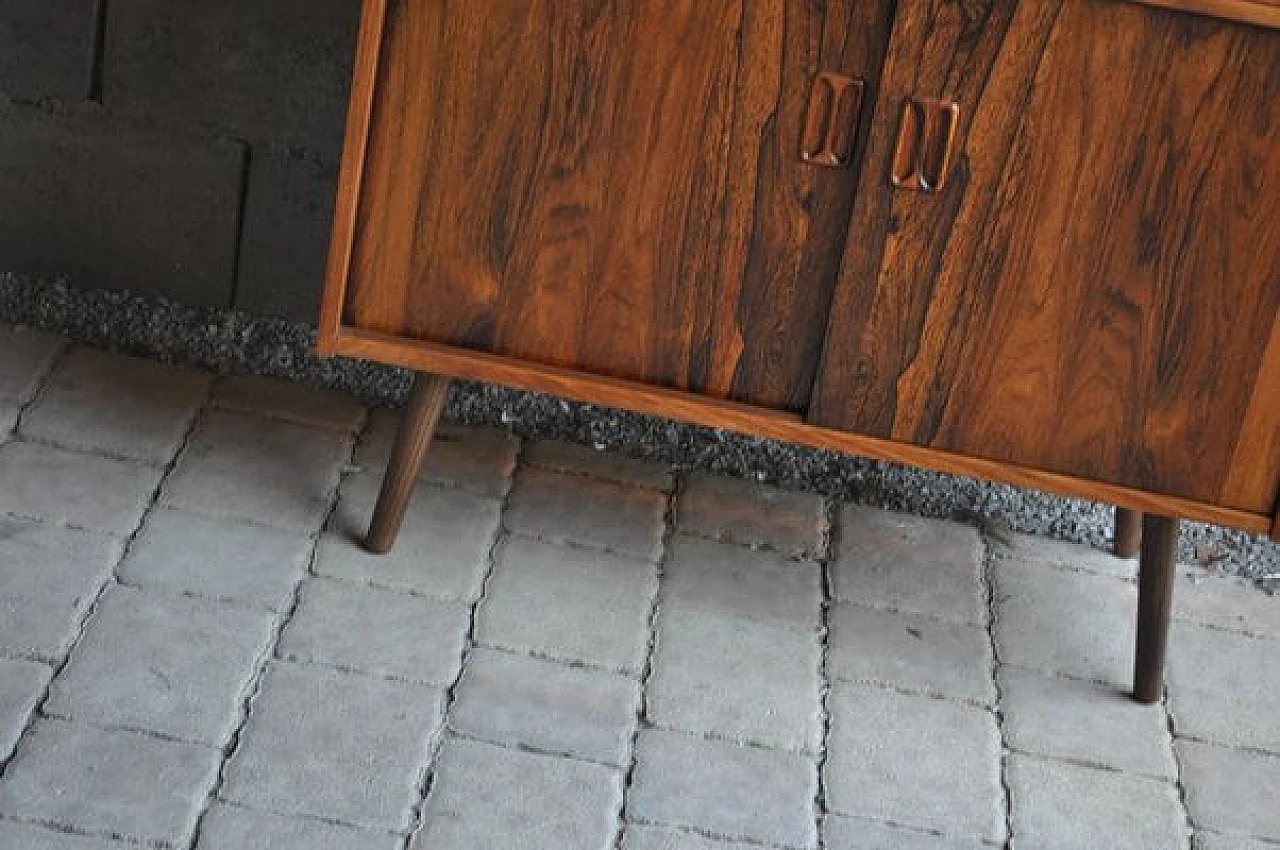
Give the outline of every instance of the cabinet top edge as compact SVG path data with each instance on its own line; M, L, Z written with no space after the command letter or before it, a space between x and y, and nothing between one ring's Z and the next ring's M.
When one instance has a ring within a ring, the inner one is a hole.
M1280 0L1128 0L1126 1L1177 11L1181 11L1274 29L1280 29Z

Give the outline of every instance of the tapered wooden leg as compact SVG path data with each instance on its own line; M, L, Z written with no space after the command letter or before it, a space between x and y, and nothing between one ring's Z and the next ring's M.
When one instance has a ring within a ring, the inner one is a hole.
M1114 545L1114 554L1118 557L1127 559L1137 557L1139 553L1142 534L1143 514L1139 511L1116 507L1115 512Z
M1150 704L1159 700L1163 692L1164 668L1176 565L1179 530L1178 520L1148 515L1143 518L1142 532L1133 698L1141 703Z
M382 555L392 548L400 530L413 488L446 401L450 384L449 379L425 373L417 373L385 475L377 503L364 544L365 549Z

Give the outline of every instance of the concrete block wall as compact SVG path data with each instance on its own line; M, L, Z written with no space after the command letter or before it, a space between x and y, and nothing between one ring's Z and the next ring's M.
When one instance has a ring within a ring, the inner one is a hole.
M255 314L314 322L318 310L359 14L360 0L27 0L0 0L0 271L67 276L72 286L135 290L194 306L243 309Z

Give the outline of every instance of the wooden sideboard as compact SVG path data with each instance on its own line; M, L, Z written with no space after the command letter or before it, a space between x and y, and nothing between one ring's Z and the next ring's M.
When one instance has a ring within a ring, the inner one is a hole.
M1159 698L1179 518L1280 534L1280 0L827 0L487 0L483 3L365 0L319 344L320 351L408 366L420 374L367 542L376 551L391 546L452 376L477 379L814 446L1116 503L1118 549L1142 545L1135 695L1146 702Z

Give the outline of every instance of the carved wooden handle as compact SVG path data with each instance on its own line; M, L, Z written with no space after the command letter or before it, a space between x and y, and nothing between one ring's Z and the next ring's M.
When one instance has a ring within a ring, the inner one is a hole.
M844 168L850 165L856 138L864 85L862 80L826 71L817 73L813 80L801 142L801 159L806 162L827 167Z
M911 98L905 103L898 140L893 159L891 177L894 187L929 193L940 190L946 181L959 114L959 106L955 102L930 98Z

